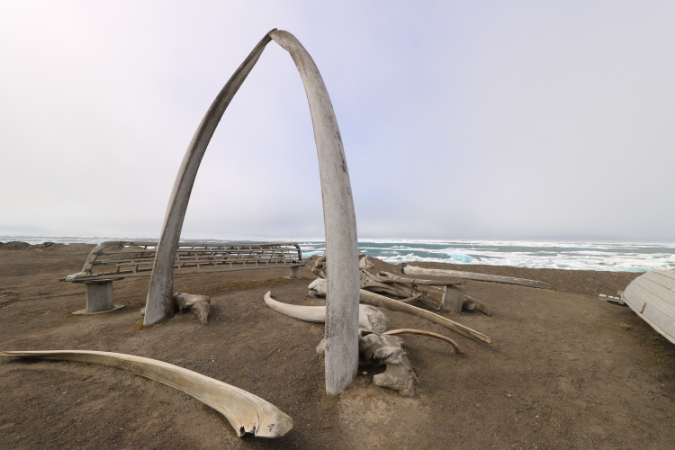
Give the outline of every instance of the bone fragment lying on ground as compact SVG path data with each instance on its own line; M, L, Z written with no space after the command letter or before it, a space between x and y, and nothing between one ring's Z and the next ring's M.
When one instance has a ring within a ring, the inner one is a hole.
M462 353L460 346L453 340L445 336L435 333L423 330L413 329L397 329L393 330L390 330L381 334L387 335L408 334L414 334L432 337L446 342L450 344L454 349L456 353Z
M194 312L202 323L207 323L210 310L210 297L203 295L198 295L183 293L177 293L174 297L177 306L180 312L186 309L189 309Z
M174 295L174 304L178 311L182 312L186 309L188 309L195 313L201 322L205 324L208 320L208 316L210 312L210 304L211 300L210 297L203 295L190 294L184 293L178 293ZM140 311L140 315L144 317L146 308L144 306Z
M327 294L327 281L322 278L318 278L310 283L308 287L309 291L309 295L313 297L326 298Z
M475 310L480 312L488 316L492 316L490 309L486 305L479 301L467 295L464 296L463 308L469 310Z
M376 385L399 391L402 396L409 397L414 395L414 383L418 380L413 371L407 354L403 348L403 342L401 338L372 332L365 330L359 330L359 352L361 357L366 361L374 361L387 366L385 372L376 375L372 378Z
M479 332L439 315L411 305L394 300L376 293L360 289L360 298L361 302L383 307L393 310L404 312L424 318L432 322L463 335L469 337L488 343L492 340L487 336Z
M246 391L184 368L149 358L117 353L94 351L68 350L54 350L52 351L12 351L0 352L0 356L39 358L76 361L115 367L149 378L182 391L214 409L225 416L240 438L246 433L252 433L257 437L275 438L285 435L293 427L293 420L280 410L270 403Z
M264 297L265 303L271 308L283 314L302 320L310 322L326 322L326 306L311 306L295 305L281 302L274 300L271 296L271 292L267 292ZM368 330L383 332L387 330L388 322L387 316L382 312L372 306L359 304L359 327Z
M424 276L449 277L459 278L479 281L494 282L498 283L520 285L546 289L557 290L555 287L547 283L533 280L512 277L492 275L450 270L438 269L429 269L407 265L407 263L403 263L402 270L404 274Z
M324 254L317 259L312 267L311 272L323 279L327 279L327 273L328 269L327 264L327 257L325 251ZM366 255L360 252L359 257L359 268L367 270L374 268L374 264L370 262Z
M389 335L417 330L393 330L395 333L378 333L359 329L359 342L360 364L367 364L374 362L387 365L387 369L384 373L375 375L372 379L376 385L398 390L402 396L414 396L414 383L417 379L411 367L407 354L403 348L403 340ZM325 354L326 341L325 336L316 347L316 352L321 355Z

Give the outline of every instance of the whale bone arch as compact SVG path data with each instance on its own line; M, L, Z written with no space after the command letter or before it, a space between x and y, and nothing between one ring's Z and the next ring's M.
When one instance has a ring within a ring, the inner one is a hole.
M190 196L202 158L225 110L254 66L268 43L272 40L289 52L300 74L309 104L317 151L322 197L326 246L331 273L329 281L331 295L327 298L326 336L327 340L325 367L326 390L329 395L336 395L352 382L358 370L358 325L359 279L357 233L353 199L345 155L337 120L325 85L317 67L308 52L291 33L274 29L265 35L231 77L213 102L193 136L178 172L168 205L157 249L147 297L144 324L150 325L173 315L173 272L177 248Z

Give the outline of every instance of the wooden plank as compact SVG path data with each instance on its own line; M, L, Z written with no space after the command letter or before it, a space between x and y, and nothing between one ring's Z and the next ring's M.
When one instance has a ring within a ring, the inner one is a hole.
M628 286L624 292L624 298L627 303L636 313L640 317L657 331L672 342L675 343L675 292L667 287L671 285L670 281L670 277L663 276L662 272L671 273L675 271L659 271L659 273L653 272L649 272L637 278Z
M674 344L675 344L675 337L665 332L660 326L656 324L649 318L640 313L635 312L637 315L646 322L656 331L669 340Z
M673 290L675 287L675 279L667 277L656 271L652 271L654 272L649 272L643 275L644 278L654 282L668 289Z
M647 290L640 288L638 295L643 301L654 308L659 311L664 315L669 317L675 319L675 304L667 302L659 296Z
M641 276L634 280L633 284L634 283L661 298L668 303L675 304L675 292Z
M230 265L224 268L195 270L184 271L176 270L173 275L183 275L205 273L213 273L248 270L264 269L287 268L297 266L305 266L307 262L299 262L299 263L272 265L250 265L238 264ZM92 274L91 276L77 278L72 282L79 282L94 281L102 279L120 279L146 276L150 276L152 272L150 269L144 272L134 273L130 271L128 272L109 272Z
M653 323L653 327L662 334L669 335L671 342L675 336L675 321L671 318L664 315L654 308L648 303L642 315L647 318Z
M670 269L672 270L654 271L657 273L662 276L670 278L675 280L675 269Z
M643 311L642 310L646 301L640 297L639 292L643 289L631 282L628 287L624 291L624 298L627 304L633 309L637 312Z

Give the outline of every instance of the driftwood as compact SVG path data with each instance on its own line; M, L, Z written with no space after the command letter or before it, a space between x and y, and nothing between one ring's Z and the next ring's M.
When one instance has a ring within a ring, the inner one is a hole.
M492 275L441 269L430 269L413 266L403 262L402 273L409 275L445 277L451 277L478 281L493 282L507 284L520 285L546 289L557 290L555 287L547 283L533 280L512 277Z
M464 281L460 279L441 281L427 280L403 277L382 270L376 275L367 271L375 266L368 259L366 255L361 254L359 259L360 273L360 285L361 289L394 297L405 304L417 301L433 310L459 313L464 309L478 311L491 317L491 312L489 308L478 300L465 295ZM320 277L312 282L309 286L309 295L313 297L327 297L327 282L323 277L327 276L326 253L316 260L311 270L315 274Z
M441 281L425 280L403 277L390 273L382 271L375 276L361 269L361 288L375 292L398 296L410 295L403 302L419 301L426 306L436 310L451 312L460 312L464 309L478 311L491 317L490 309L478 300L465 295L464 281L460 280L448 281Z
M271 292L267 292L264 297L264 301L270 308L288 316L296 318L305 321L323 323L326 321L326 306L310 306L296 305L280 302L271 298ZM383 332L387 330L388 324L388 319L385 314L372 306L359 304L359 327L368 330Z
M441 340L450 344L454 349L456 353L462 353L460 346L453 340L445 336L435 333L423 330L413 329L397 329L393 330L389 330L381 334L387 335L408 334L413 334L427 336L437 339Z
M462 279L443 281L439 281L418 279L403 277L384 271L378 272L378 276L383 282L396 283L408 286L437 286L458 285L462 285L465 283Z
M441 299L440 310L452 312L460 312L464 309L478 311L486 315L491 316L491 311L486 305L476 299L465 294L465 288L463 285L464 281L454 281L450 283L443 281L425 280L402 277L386 272L381 271L378 274L379 279L391 283L401 284L412 287L423 286L445 286ZM410 301L414 298L412 297L401 301Z
M439 315L411 305L394 300L376 293L361 289L360 294L360 298L361 302L371 304L371 305L384 307L392 310L404 312L421 317L465 336L479 340L487 343L491 343L491 339L487 336L479 332Z
M426 310L407 304L407 302L416 300L420 297L413 297L402 300L397 300L389 298L380 294L363 289L360 289L360 302L383 307L393 310L404 312L424 318L465 336L477 339L485 342L490 343L491 339L483 334L471 329L451 320ZM310 285L310 295L317 297L325 296L326 288L326 281L322 279L316 279Z
M115 367L162 383L182 391L214 409L223 415L232 426L239 437L251 432L257 437L275 438L285 435L293 427L293 420L287 415L270 403L246 391L206 376L175 365L148 358L109 352L73 350L54 350L52 351L10 351L0 352L0 356L12 357L39 358L76 361Z
M397 280L372 274L361 268L360 273L360 288L394 297L410 299L414 296L419 301L425 305L436 310L441 310L444 304L447 286L422 286L411 284L399 283Z

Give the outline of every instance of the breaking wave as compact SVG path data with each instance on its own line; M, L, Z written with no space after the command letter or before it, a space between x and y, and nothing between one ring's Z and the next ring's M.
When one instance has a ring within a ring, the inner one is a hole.
M430 240L359 240L359 250L368 255L395 264L403 262L424 261L471 265L499 265L532 268L549 268L553 269L634 272L671 269L675 269L675 244L617 243L503 241L452 241ZM108 240L148 240L153 238L128 238L96 236L88 237L66 236L23 236L19 235L7 236L0 235L0 242L21 241L36 244L47 242L96 244ZM273 239L277 241L291 241L298 242L305 257L322 254L325 250L325 241L313 239ZM216 243L229 241L221 240L199 240Z

